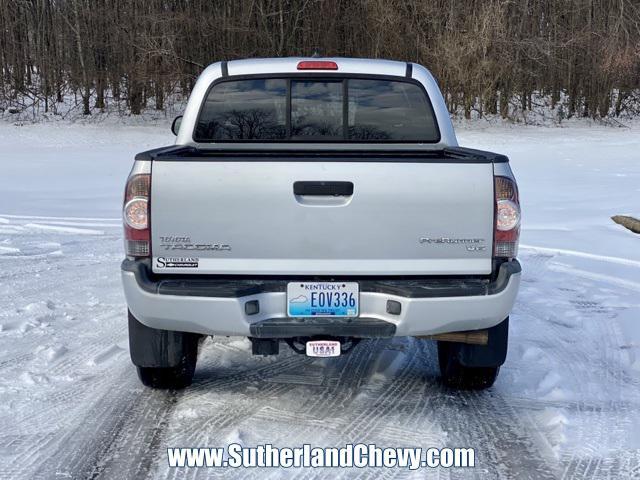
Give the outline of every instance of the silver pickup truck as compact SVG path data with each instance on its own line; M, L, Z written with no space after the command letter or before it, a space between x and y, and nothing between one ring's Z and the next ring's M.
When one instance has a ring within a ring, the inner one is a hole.
M175 145L138 154L127 182L123 209L126 257L122 265L122 279L128 307L131 358L144 385L159 388L180 388L192 383L200 338L209 335L249 337L254 355L277 355L283 342L298 353L326 358L347 353L362 339L407 336L436 340L443 383L456 388L485 388L493 384L507 353L508 320L519 286L521 267L516 259L520 224L520 204L515 180L505 155L459 147L439 88L428 70L417 64L394 61L339 58L280 58L217 62L206 68L195 85L183 116L174 120Z

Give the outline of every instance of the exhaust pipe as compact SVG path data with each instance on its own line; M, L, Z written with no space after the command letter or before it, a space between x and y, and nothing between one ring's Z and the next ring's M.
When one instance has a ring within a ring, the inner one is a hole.
M470 344L475 345L487 345L489 337L488 330L478 330L476 331L468 331L444 333L440 334L424 336L419 336L416 338L431 339L439 341Z

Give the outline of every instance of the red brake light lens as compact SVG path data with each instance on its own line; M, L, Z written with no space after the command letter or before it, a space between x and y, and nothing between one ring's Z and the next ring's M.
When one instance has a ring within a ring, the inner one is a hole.
M338 70L338 66L336 62L330 61L302 61L297 64L297 70Z
M149 174L138 174L129 178L126 185L123 212L123 218L125 238L125 250L127 256L140 257L150 256L150 210L149 206L150 186L151 178Z

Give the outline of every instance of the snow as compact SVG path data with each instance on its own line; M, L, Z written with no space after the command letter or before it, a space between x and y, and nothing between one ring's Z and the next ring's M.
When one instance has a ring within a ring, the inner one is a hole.
M173 142L168 126L54 123L18 126L0 123L0 317L0 478L174 478L187 473L168 469L165 448L187 446L219 447L235 441L247 445L270 443L279 446L341 446L349 442L375 443L382 446L475 446L478 465L475 470L438 470L438 479L469 476L547 478L624 478L640 470L640 237L609 220L615 214L640 215L640 129L577 124L557 128L486 124L480 121L459 125L460 144L507 153L519 182L524 214L520 254L524 270L520 294L510 322L510 352L495 387L483 393L446 391L438 382L435 351L432 343L408 338L362 342L351 354L335 359L313 359L291 353L285 345L278 357L253 357L247 339L208 338L203 344L193 387L183 392L148 391L139 384L129 360L125 305L118 276L122 250L120 213L123 184L136 152ZM252 470L223 472L231 476L278 478L302 473ZM377 472L330 471L332 477L349 478ZM329 471L306 471L307 477L326 476Z

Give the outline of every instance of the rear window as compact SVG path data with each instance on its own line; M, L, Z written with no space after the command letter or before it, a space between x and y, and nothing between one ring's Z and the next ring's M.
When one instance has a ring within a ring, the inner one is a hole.
M405 81L369 78L333 78L329 79L273 78L255 78L240 80L229 80L215 84L209 91L197 122L194 139L199 142L268 141L285 142L437 142L440 136L431 105L423 88L416 84Z
M251 80L230 81L217 84L209 92L196 127L196 138L200 141L261 140L283 140L287 138L286 118L287 102L287 81L283 79L255 79Z

